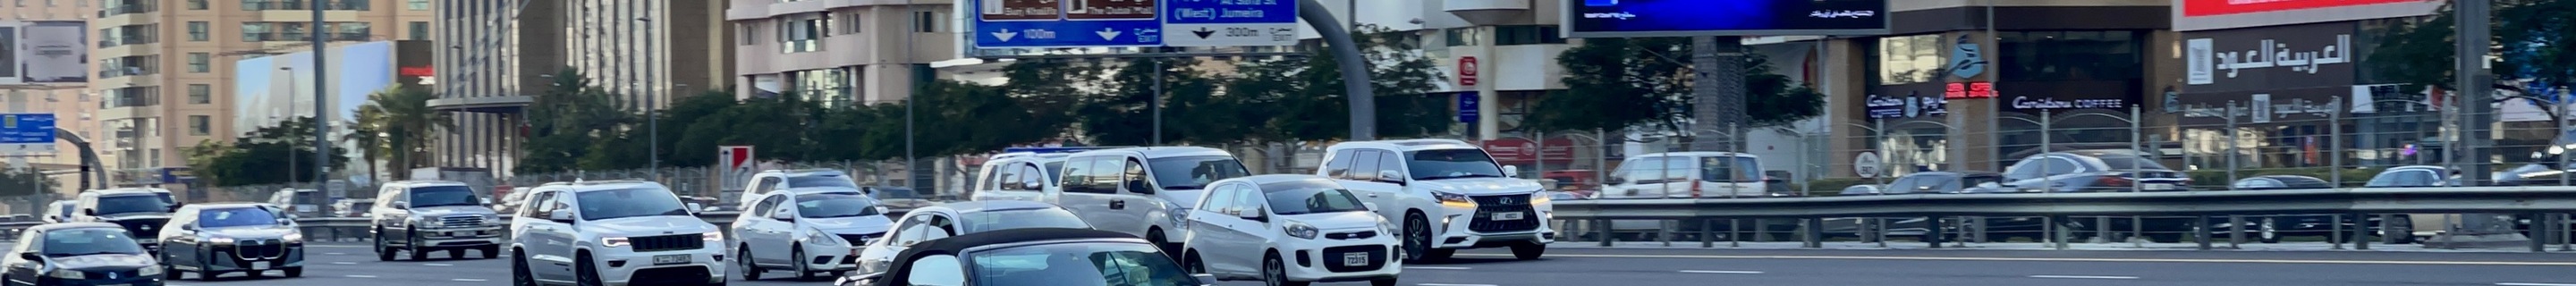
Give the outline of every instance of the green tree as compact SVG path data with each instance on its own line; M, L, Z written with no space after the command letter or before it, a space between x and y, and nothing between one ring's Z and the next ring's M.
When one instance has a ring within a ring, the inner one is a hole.
M53 179L32 168L25 168L0 171L0 196L18 196L31 195L49 191L60 186Z
M2495 0L2491 36L2500 60L2492 63L2493 72L2502 80L2524 79L2551 84L2561 84L2576 80L2576 51L2564 47L2569 43L2576 43L2576 17L2566 17L2576 13L2576 1L2552 0ZM2450 90L2457 88L2454 82L2457 20L2452 7L2446 5L2432 16L2419 18L2377 30L2379 40L2366 58L2367 66L2381 76L2398 82L2419 84Z
M317 174L310 167L315 166L312 128L315 119L309 117L297 117L269 126L264 126L228 144L218 144L210 140L188 150L190 158L203 163L193 166L203 181L209 181L216 186L235 186L315 181ZM349 158L339 153L333 153L326 158L334 166L345 166ZM280 170L289 165L301 167L295 170Z
M1182 115L1194 123L1209 123L1194 128L1206 128L1207 137L1223 138L1210 143L1223 143L1247 139L1253 143L1342 139L1349 135L1349 106L1339 64L1328 52L1319 49L1305 56L1261 61L1237 65L1236 75L1224 84L1225 95L1206 99L1206 112ZM1370 66L1371 78L1369 85L1375 95L1378 136L1390 138L1421 137L1447 132L1450 126L1448 96L1430 94L1444 78L1432 60L1417 53L1421 47L1406 34L1371 24L1356 29L1363 34L1355 40ZM1259 129L1242 129L1257 125Z
M698 167L709 166L715 163L714 151L717 146L710 136L703 136L707 141L692 141L690 129L694 124L729 109L742 105L733 93L711 90L692 96L674 99L668 107L658 112L660 133L661 159L665 167ZM618 162L630 162L632 166L649 165L648 153L651 146L636 146L642 143L623 143L617 144L634 152L606 152L627 155ZM647 128L632 128L622 137L629 138L643 138L634 142L649 141L653 136Z
M1002 70L1007 81L1001 88L1011 97L1019 101L1033 117L1034 122L1048 124L1037 128L1055 131L1046 135L1053 136L1060 135L1076 121L1074 112L1086 92L1081 88L1097 83L1104 68L1096 64L1056 59L1027 59L1014 61Z
M1218 78L1196 68L1200 61L1188 58L1139 58L1124 62L1096 89L1097 93L1083 97L1075 111L1083 135L1099 145L1153 145L1155 132L1153 123L1155 112L1149 104L1158 98L1155 92L1156 73L1160 73L1164 120L1161 141L1168 143L1180 143L1192 138L1173 127L1179 123L1170 120L1176 106L1171 106L1172 95L1214 93ZM1157 71L1157 62L1162 69Z
M551 76L551 87L536 95L527 112L529 123L529 139L522 145L525 152L514 171L521 173L535 173L556 172L579 169L581 159L587 156L597 141L616 137L637 116L621 107L616 95L594 86L576 70L568 68Z
M436 99L436 95L422 88L390 87L371 94L369 102L359 107L355 131L349 139L365 139L361 146L365 148L368 162L373 162L376 154L392 155L392 167L401 170L424 167L427 160L415 160L427 156L433 150L426 144L438 131L453 128L454 121L449 113L432 109L427 102ZM408 179L408 171L396 171L394 179Z
M1525 119L1523 128L1539 130L1620 130L1632 127L1650 126L1664 130L1679 130L1691 107L1694 72L1691 60L1692 43L1686 38L1599 38L1563 52L1556 58L1567 76L1560 80L1567 88L1542 97ZM1779 125L1814 117L1822 114L1823 96L1812 89L1794 83L1786 75L1774 74L1768 60L1757 54L1746 54L1747 110L1751 111L1751 127Z

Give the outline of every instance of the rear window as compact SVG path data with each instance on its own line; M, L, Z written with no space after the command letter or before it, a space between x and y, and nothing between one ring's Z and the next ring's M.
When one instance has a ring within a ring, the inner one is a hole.
M1720 157L1704 157L1700 159L1703 180L1713 182L1757 182L1763 179L1760 164L1757 157L1731 156L1724 156Z
M2115 156L2101 156L2093 157L2103 162L2106 167L2113 169L2135 169L2158 170L2172 170L2154 160L2147 159L2139 156Z
M795 176L787 178L788 186L795 188L826 187L839 187L856 189L857 187L853 181L847 176L835 175L814 175L810 176Z

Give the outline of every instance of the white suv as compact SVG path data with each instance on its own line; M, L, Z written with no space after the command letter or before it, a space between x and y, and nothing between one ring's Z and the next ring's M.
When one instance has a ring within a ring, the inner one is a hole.
M706 285L724 285L727 280L724 235L718 226L705 222L691 212L696 206L685 204L662 184L644 181L592 181L568 183L550 183L533 190L527 205L511 222L511 255L514 285L546 284L619 286L637 282L702 282Z
M795 277L801 279L812 278L816 272L832 272L836 277L857 269L856 257L859 248L882 236L893 223L886 215L888 209L860 190L844 188L794 188L768 193L735 219L731 226L736 238L736 261L745 280L756 280L767 270L791 270Z
M1263 280L1272 285L1304 285L1314 282L1370 281L1375 286L1395 286L1402 266L1397 254L1401 243L1393 235L1396 226L1370 210L1375 207L1326 177L1307 175L1264 175L1218 181L1190 216L1183 265L1194 272L1212 274L1222 279Z
M801 169L797 170L768 170L755 174L749 185L740 195L738 209L749 209L758 198L769 192L782 189L795 188L830 187L859 189L853 179L844 171L832 169Z
M1178 253L1177 239L1182 227L1182 217L1199 200L1207 185L1216 181L1250 175L1238 159L1226 151L1200 147L1141 147L1089 151L1073 154L1066 161L1059 187L1046 195L1056 200L1049 202L1066 207L1096 229L1128 233L1163 247L1165 253Z
M1349 142L1332 145L1318 174L1335 179L1348 189L1361 195L1363 200L1380 206L1375 212L1397 222L1408 261L1445 259L1457 249L1507 247L1520 259L1537 259L1557 233L1547 224L1552 214L1551 198L1540 192L1544 187L1535 181L1513 178L1517 168L1499 165L1482 149L1462 141L1443 139L1418 139L1414 140Z

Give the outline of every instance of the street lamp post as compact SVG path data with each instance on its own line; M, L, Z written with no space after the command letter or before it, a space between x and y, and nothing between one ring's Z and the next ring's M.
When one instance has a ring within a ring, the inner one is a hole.
M316 161L314 170L315 178L311 189L318 190L325 190L330 164L328 158L331 148L328 144L329 129L327 115L329 115L327 92L324 87L328 84L327 78L328 64L326 63L328 50L326 34L328 34L325 18L325 1L313 1L309 2L312 19L309 30L313 56L315 84L314 91L314 142L316 149L314 156Z

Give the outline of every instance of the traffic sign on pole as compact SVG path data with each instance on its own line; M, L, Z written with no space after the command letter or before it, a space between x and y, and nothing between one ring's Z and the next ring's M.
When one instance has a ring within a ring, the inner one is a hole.
M0 114L0 152L54 152L56 119L54 114Z
M974 45L979 48L1061 48L1186 46L1279 46L1296 44L1297 3L1293 0L972 0L977 16L973 22ZM1180 31L1181 37L1167 38L1164 31Z

